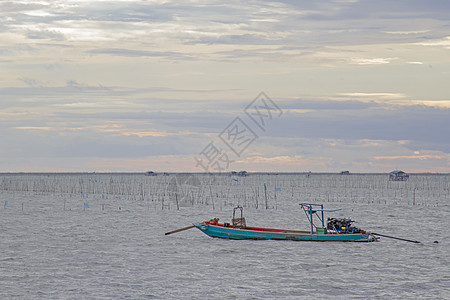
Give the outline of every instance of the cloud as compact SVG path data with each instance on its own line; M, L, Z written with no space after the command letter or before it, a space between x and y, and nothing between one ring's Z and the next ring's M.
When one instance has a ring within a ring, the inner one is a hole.
M391 156L380 156L374 157L374 160L396 160L403 159L422 160L436 159L439 160L448 159L448 155L440 154L442 155L432 155L427 154L423 155L411 155Z
M401 100L395 100L390 102L395 105L408 106L425 106L434 108L439 109L439 108L448 109L450 108L450 100L410 100L405 99Z
M305 105L305 108L313 110L299 115L287 110L285 116L270 128L269 133L274 136L308 138L352 139L389 140L396 141L405 140L414 141L414 148L424 146L428 149L436 149L450 153L450 143L442 138L441 129L450 127L450 121L447 116L449 112L449 108L436 108L419 105L401 106L395 104L373 105L369 104L356 106L351 102L336 102L335 106L343 105L340 110L327 105L323 107L318 103L315 110L313 104ZM302 101L294 106L300 109ZM353 109L345 108L350 104Z
M54 128L50 127L41 127L25 126L21 126L19 127L14 127L14 129L30 131L36 131L34 130L41 131L47 131L54 130Z
M337 95L340 96L356 99L362 100L367 99L373 101L378 100L391 99L389 100L396 99L402 99L406 98L406 95L402 93L368 93L355 92L351 93L341 93Z
M60 32L48 30L29 30L26 35L28 39L33 39L38 40L42 39L43 40L62 41L65 41L64 35Z
M350 111L367 109L373 107L379 107L379 104L375 103L374 101L370 102L365 101L364 103L361 99L349 100L354 93L345 93L339 96L339 101L322 99L318 100L297 99L288 101L290 100L279 101L282 108L289 111L302 110L308 110L313 111L322 110L333 111L348 110ZM374 97L370 99L374 100L378 98ZM366 98L371 98L368 94Z
M242 45L279 45L283 43L284 39L281 37L268 36L265 34L257 33L259 34L253 34L247 33L245 34L230 34L228 35L224 34L219 36L207 37L209 36L200 37L197 39L193 39L188 43L193 44L219 44Z
M450 36L448 36L446 37L441 39L437 39L429 41L425 41L414 43L417 45L431 47L443 47L447 49L450 49Z
M177 60L184 59L182 60L193 59L189 56L181 53L170 51L165 52L153 51L136 50L124 49L119 49L115 48L113 49L97 49L88 51L88 53L93 54L107 54L116 56L133 57L164 57L173 59Z
M406 35L415 34L421 34L426 33L431 31L429 30L417 30L413 31L390 31L385 33L392 34Z
M397 59L399 58L352 58L350 61L350 63L361 65L373 65L388 64L392 61Z

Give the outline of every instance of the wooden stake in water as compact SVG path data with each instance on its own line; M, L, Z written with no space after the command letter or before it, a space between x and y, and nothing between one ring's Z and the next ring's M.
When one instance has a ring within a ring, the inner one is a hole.
M265 198L265 208L268 209L268 205L267 194L267 187L265 183L264 184Z
M211 201L213 208L213 210L215 210L213 196L212 192L211 185L209 187L210 189L210 193Z

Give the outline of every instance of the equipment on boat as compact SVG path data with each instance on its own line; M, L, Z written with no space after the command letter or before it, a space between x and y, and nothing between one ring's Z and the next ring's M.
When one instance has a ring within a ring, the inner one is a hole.
M352 226L353 221L351 219L341 218L343 219L332 218L328 218L327 223L327 228L328 230L332 230L343 233L358 233L362 231L358 228Z
M232 220L233 228L238 228L245 229L246 227L246 222L244 217L243 216L243 207L239 206L238 206L233 209L233 216ZM240 209L240 218L236 218L235 216L236 210Z

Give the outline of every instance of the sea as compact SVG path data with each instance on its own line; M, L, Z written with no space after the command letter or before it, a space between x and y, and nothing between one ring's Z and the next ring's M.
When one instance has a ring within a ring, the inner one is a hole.
M0 299L450 299L450 188L450 175L414 174L405 182L390 182L386 174L251 174L247 176L199 174L158 174L154 176L139 174L87 174L0 174ZM308 221L299 203L324 203L325 208L342 208L329 216L351 218L357 227L382 234L422 242L416 243L383 237L373 243L228 240L211 238L194 228L168 235L164 233L217 217L222 222L230 222L235 205L243 206L247 225L292 229L308 229Z

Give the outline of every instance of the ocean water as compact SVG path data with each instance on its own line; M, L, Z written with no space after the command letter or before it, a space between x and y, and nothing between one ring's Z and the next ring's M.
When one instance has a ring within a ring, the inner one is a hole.
M6 190L0 191L0 299L258 299L450 299L450 260L449 256L450 200L447 193L448 183L445 178L442 192L415 193L414 206L410 194L403 193L394 201L374 201L375 198L335 197L325 194L317 200L322 200L326 207L343 209L332 216L349 217L357 221L357 226L369 231L421 241L417 244L385 238L373 243L326 243L283 241L235 241L210 238L195 228L166 236L166 232L216 217L224 221L230 221L233 207L242 193L229 193L229 187L223 188L228 194L227 200L216 201L215 206L198 203L176 207L174 202L165 202L137 197L126 197L94 195L76 195L53 192ZM275 202L274 193L270 195L270 208L252 205L250 191L244 213L248 225L265 226L292 229L307 229L308 223L298 204L301 200L283 196L284 186ZM374 193L372 186L363 191L360 186L334 189L333 193L367 195ZM331 175L321 186L336 185ZM279 177L269 177L264 182L279 181ZM255 179L256 185L264 184ZM259 201L266 201L263 194ZM310 191L320 189L311 186ZM312 192L311 197L320 197Z

